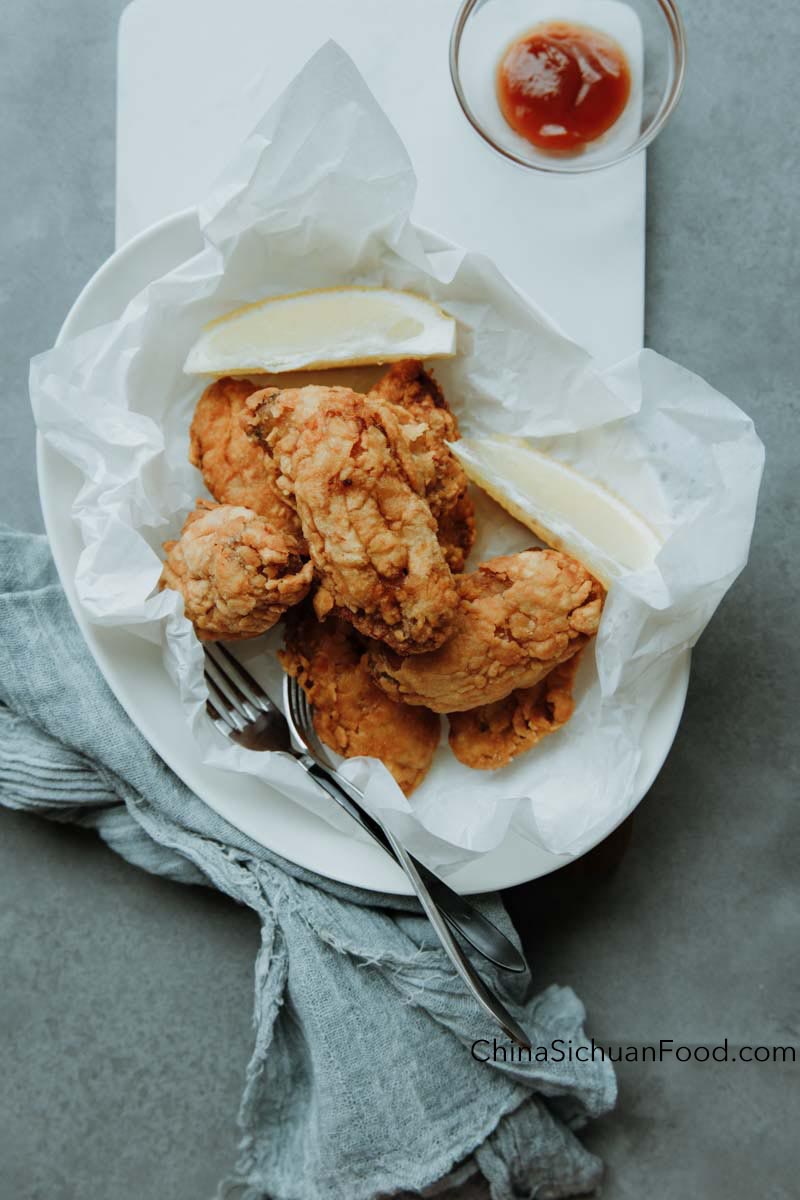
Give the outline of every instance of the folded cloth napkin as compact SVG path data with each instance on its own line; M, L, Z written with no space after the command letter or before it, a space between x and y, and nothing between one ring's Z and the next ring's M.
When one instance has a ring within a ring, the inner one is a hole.
M119 707L85 646L55 573L45 538L0 529L0 801L10 807L93 828L118 854L144 869L189 884L210 884L259 913L262 945L255 966L255 1048L247 1072L240 1112L240 1159L218 1196L240 1189L243 1200L355 1200L456 1182L482 1172L494 1200L584 1195L598 1187L602 1164L583 1147L573 1131L613 1106L617 1088L608 1062L479 1063L471 1053L472 1042L496 1035L458 980L413 901L361 891L313 875L250 841L201 802L159 759ZM536 1046L548 1046L555 1037L586 1045L583 1007L571 989L553 986L533 997L530 978L491 976ZM515 937L499 897L481 900L490 917Z

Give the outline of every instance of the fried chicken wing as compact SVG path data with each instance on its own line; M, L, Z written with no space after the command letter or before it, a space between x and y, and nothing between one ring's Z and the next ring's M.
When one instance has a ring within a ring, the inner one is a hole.
M503 699L470 710L450 714L449 745L456 758L468 767L480 770L495 770L508 764L511 760L563 726L570 718L574 710L573 689L574 679L581 655L579 651L568 660L558 665L543 679L532 687L515 690Z
M457 599L454 581L436 537L436 525L425 497L422 469L392 408L344 388L310 387L280 391L271 388L249 399L244 423L248 434L270 454L278 472L277 485L295 506L320 585L314 599L317 616L338 615L366 635L384 641L400 654L419 654L439 647L451 631Z
M437 524L438 537L449 566L454 573L463 571L467 556L475 540L475 525L473 505L468 493L468 480L460 464L445 443L459 439L458 423L448 406L440 386L419 360L407 359L392 365L368 394L370 398L390 403L400 410L398 415L412 441L415 452L428 458L424 470L426 481L425 495ZM412 435L409 429L411 425L420 427Z
M430 767L440 737L440 718L426 709L395 703L375 684L366 666L364 648L352 626L332 618L321 624L310 611L294 613L287 623L284 650L278 656L285 670L301 684L313 708L315 729L323 742L343 757L372 756L383 762L407 796L422 782Z
M199 499L196 509L186 518L179 540L165 543L166 558L159 587L177 590L183 595L185 614L192 622L200 640L234 640L258 636L275 624L289 607L302 601L309 591L313 576L312 564L304 560L299 543L290 534L272 529L265 518L244 507L215 504Z
M206 388L197 405L190 431L190 462L200 470L210 493L220 503L244 506L266 518L275 530L284 529L298 539L301 535L297 515L276 486L274 468L271 461L246 437L241 420L246 400L255 390L254 384L245 379L226 377L215 381Z
M459 601L453 634L442 647L430 653L403 659L378 644L370 647L370 668L376 681L393 699L430 708L437 713L460 712L503 699L514 689L532 687L560 663L572 657L597 631L604 599L603 587L578 561L558 551L546 549L499 557L483 563L474 574L457 577Z

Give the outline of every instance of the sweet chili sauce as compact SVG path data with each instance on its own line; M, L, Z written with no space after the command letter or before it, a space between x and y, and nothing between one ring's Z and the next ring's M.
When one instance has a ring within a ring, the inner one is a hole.
M555 153L575 153L607 131L617 120L625 108L630 92L630 71L625 54L616 41L606 34L589 27L560 21L553 21L538 25L512 43L504 53L498 65L496 85L499 105L508 125L538 148Z

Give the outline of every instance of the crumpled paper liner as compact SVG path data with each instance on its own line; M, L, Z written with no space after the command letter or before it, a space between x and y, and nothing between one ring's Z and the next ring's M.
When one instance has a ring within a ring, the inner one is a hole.
M85 481L73 509L85 546L77 569L76 590L91 621L124 628L164 645L164 658L204 763L256 775L341 828L353 828L288 756L248 752L221 737L204 716L203 652L174 592L156 593L162 541L176 534L204 484L187 459L189 423L203 383L182 373L186 353L207 321L254 299L310 288L362 284L409 289L434 299L458 320L458 357L436 365L439 379L467 437L486 431L523 437L611 488L645 518L664 540L655 563L612 584L596 644L579 669L575 715L566 727L500 772L474 772L458 763L443 744L427 779L408 802L380 762L352 759L344 768L418 856L443 869L495 848L512 829L556 853L579 854L622 819L638 800L636 777L648 719L678 658L692 646L747 559L764 453L749 417L699 378L648 350L600 374L588 354L560 334L549 319L509 285L490 262L414 228L409 221L416 183L405 148L348 57L332 42L317 53L240 148L199 212L206 249L138 294L120 318L37 357L31 365L31 396L37 423L46 440L82 470ZM470 563L527 547L536 540L487 498L479 500L480 538ZM279 630L241 650L276 699L280 696Z

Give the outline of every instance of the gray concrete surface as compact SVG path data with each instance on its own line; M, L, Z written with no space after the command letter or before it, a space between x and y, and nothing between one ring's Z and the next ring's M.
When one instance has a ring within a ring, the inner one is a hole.
M798 1005L797 788L796 492L798 351L798 169L795 138L797 8L779 0L765 21L742 0L686 4L691 60L687 91L676 117L649 155L647 343L697 371L752 413L768 449L768 464L751 564L720 610L696 652L686 714L670 758L635 819L626 854L611 873L600 860L508 895L542 982L572 983L585 1001L597 1040L800 1044ZM207 1197L234 1155L236 1108L250 1046L251 969L258 936L253 916L211 893L154 880L122 863L90 836L3 812L0 816L0 1173L1 1200L157 1200ZM26 383L28 357L50 344L75 293L113 247L115 30L123 0L5 0L0 17L0 340L0 514L19 528L40 529ZM607 1200L679 1200L698 1194L708 1200L788 1200L799 1193L800 1147L790 1101L799 1068L730 1063L717 1065L622 1065L619 1109L588 1132L587 1142L608 1161Z

